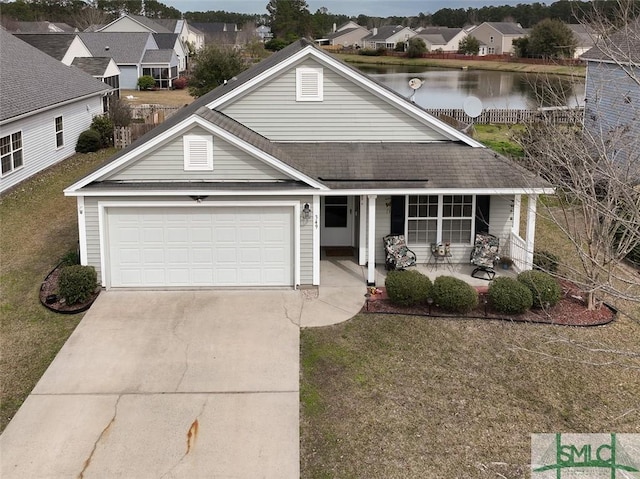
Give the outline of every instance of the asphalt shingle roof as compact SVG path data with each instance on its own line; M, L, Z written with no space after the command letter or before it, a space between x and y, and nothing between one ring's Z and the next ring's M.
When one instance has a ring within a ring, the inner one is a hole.
M524 35L526 32L519 24L511 22L486 22L501 33L505 35Z
M75 38L77 34L61 33L46 33L42 34L34 33L27 33L23 34L15 34L16 37L28 43L34 47L49 55L59 61L61 61Z
M143 58L142 63L170 63L174 52L173 50L147 50Z
M83 71L93 76L98 76L103 77L107 68L109 64L112 59L108 57L75 57L71 65L78 68Z
M157 33L173 33L173 30L168 29L168 28L152 19L141 15L128 14L129 17L135 20Z
M151 33L141 32L84 32L79 34L80 38L85 44L93 56L102 57L107 56L113 58L117 64L137 64L142 60L147 42Z
M195 114L276 158L303 173L332 188L498 188L543 187L549 186L535 175L511 161L486 148L475 148L457 142L430 143L384 142L376 143L295 143L273 142L222 113L209 109L206 105L235 89L304 48L313 44L305 40L299 40L238 75L234 79L199 98L97 168L101 168L144 143L168 130L190 116Z
M172 33L156 33L152 35L157 44L159 49L173 49L176 43L177 37L178 39L178 34Z
M67 66L52 57L17 38L4 30L0 29L0 122L5 120L82 96L94 94L98 95L111 89L111 87L76 68Z
M372 32L370 36L365 37L366 41L370 41L385 40L404 29L404 26L399 25L397 26L383 26L378 28L377 34L374 35Z
M437 27L426 27L419 32L419 36L434 35L440 35L445 41L445 43L448 42L461 32L462 28Z
M618 61L624 64L640 64L640 18L634 22L626 25L620 30L612 34L609 38L601 39L589 50L581 56L582 59L591 60Z

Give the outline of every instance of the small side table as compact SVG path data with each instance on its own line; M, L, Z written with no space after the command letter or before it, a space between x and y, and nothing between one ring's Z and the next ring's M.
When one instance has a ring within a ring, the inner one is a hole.
M452 256L450 248L447 244L444 248L442 245L431 245L431 254L428 263L431 267L431 269L435 269L437 271L439 262L442 262L442 264L447 266L452 273L453 271L453 266L451 260Z

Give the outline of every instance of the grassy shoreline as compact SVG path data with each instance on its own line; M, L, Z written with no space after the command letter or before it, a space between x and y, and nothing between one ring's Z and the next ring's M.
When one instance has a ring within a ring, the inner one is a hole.
M584 77L587 69L583 66L543 65L492 61L435 59L425 58L411 59L402 57L386 56L370 56L346 54L335 54L341 59L349 63L371 65L436 67L441 68L456 68L460 69L465 67L471 70L486 70L512 72L563 75Z

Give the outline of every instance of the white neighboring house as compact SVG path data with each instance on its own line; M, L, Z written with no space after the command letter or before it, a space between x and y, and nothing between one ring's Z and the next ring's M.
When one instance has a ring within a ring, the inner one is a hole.
M394 49L397 43L402 43L406 42L411 38L416 35L416 32L410 28L399 25L397 26L385 26L377 28L373 28L370 35L365 37L362 41L366 48L376 49L381 48Z
M0 192L6 191L33 175L61 161L74 154L77 140L81 132L89 128L93 117L103 113L103 97L111 91L111 87L76 68L67 66L57 60L8 33L0 29L0 140Z
M457 52L459 48L459 44L467 35L467 31L462 28L436 27L428 27L421 29L417 36L417 37L423 39L427 47L427 51L434 51L441 50L445 52Z

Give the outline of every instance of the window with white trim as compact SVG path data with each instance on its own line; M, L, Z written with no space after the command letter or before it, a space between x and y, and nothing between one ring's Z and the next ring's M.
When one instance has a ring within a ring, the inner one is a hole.
M472 195L410 195L407 202L407 242L414 245L435 243L440 241L455 244L471 244L471 237L473 228L474 210L474 199Z
M60 116L55 118L55 123L56 143L56 148L60 148L65 145L64 144L63 127L63 118L64 117Z
M473 213L473 199L472 195L443 195L442 200L443 205L442 216L442 242L470 244L471 240Z
M17 132L0 138L0 151L1 173L4 176L23 166L22 134L21 132Z
M323 101L323 68L296 68L296 101Z
M438 195L417 196L409 196L408 207L408 216L407 241L412 244L420 244L418 243L428 244L437 242Z
M192 135L183 135L184 161L184 171L209 171L213 170L213 138L209 135Z

